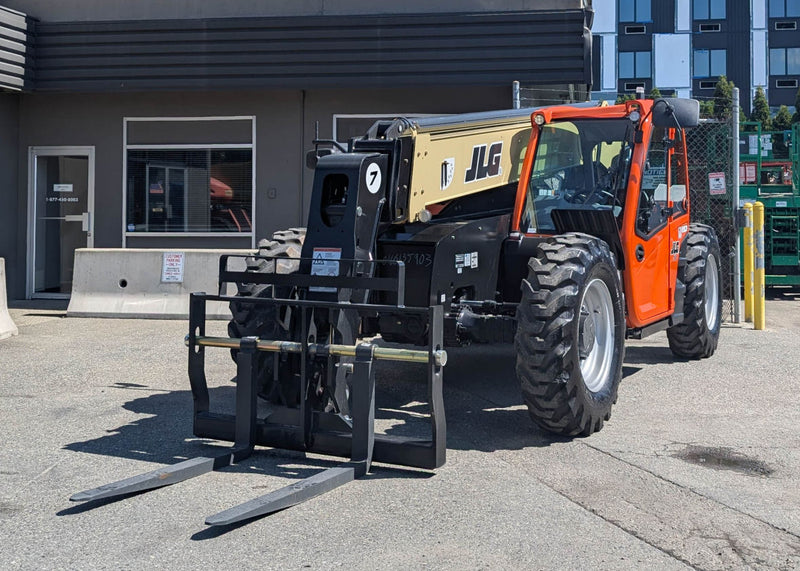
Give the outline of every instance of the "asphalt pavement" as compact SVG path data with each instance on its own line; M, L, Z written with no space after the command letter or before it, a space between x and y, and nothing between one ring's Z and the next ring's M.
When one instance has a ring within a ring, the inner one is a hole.
M750 325L724 325L717 354L703 361L675 361L662 334L628 344L619 400L605 429L589 438L560 439L533 427L513 376L513 348L474 346L450 351L444 375L448 436L447 464L433 473L374 464L371 474L301 505L238 526L207 528L205 517L337 464L338 460L264 448L240 464L172 486L95 506L68 502L73 493L219 449L227 444L192 437L184 321L65 318L63 310L34 305L11 308L20 335L0 342L0 566L4 569L550 569L800 569L800 373L797 367L800 300L789 293L767 302L767 331L753 331ZM411 365L378 368L377 421L382 431L399 431L418 420L415 410L424 394L424 375ZM226 350L208 351L208 373L213 402L229 402L234 371ZM224 333L224 322L215 322L208 334Z

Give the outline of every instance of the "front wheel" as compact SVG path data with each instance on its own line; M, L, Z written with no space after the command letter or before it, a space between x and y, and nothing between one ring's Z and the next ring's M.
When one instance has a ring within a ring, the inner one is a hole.
M551 238L539 246L536 255L528 261L529 274L522 284L522 298L517 310L516 369L525 402L535 423L549 431L569 436L588 435L601 429L605 420L609 419L622 375L625 329L621 283L614 259L607 244L597 238L575 232Z
M722 314L722 296L720 266L720 250L718 240L712 227L700 224L691 224L687 238L685 261L680 270L681 278L686 287L684 302L684 321L666 330L669 346L674 355L684 358L695 359L710 357L715 351L718 344Z
M288 340L291 336L291 310L286 307L281 308L271 304L250 304L232 300L230 307L232 318L228 325L229 337L236 338L254 336L271 340ZM248 258L246 271L250 273L285 274L292 273L298 270L300 257L305 236L305 228L293 228L288 230L273 233L272 240L262 239L258 245L258 256L269 256L277 259ZM256 356L258 371L259 395L275 403L296 405L299 399L295 385L290 382L274 384L274 354L258 352ZM288 298L292 296L291 288L283 287L275 288L270 284L238 283L237 297L268 297ZM239 349L231 349L231 356L236 362Z

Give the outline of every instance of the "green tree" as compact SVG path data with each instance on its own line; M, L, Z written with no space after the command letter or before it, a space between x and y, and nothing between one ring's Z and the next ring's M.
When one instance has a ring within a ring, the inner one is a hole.
M751 121L757 121L761 123L762 127L762 131L771 131L772 127L769 107L764 90L761 86L757 87L755 96L753 102L753 111L750 117Z
M783 131L791 129L792 120L792 116L787 106L785 105L781 105L776 115L772 121L772 128L776 131Z
M714 111L713 116L719 119L725 119L731 116L732 110L732 100L734 84L732 81L728 81L726 75L721 75L715 86L713 105Z
M637 99L635 94L622 94L618 96L616 100L616 104L620 104L628 101Z
M706 118L712 118L714 115L714 101L711 99L700 101L700 113L701 117Z
M796 95L795 106L795 112L792 118L792 123L796 123L800 122L800 89L799 89Z
M662 97L662 95L660 91L657 87L654 86L648 96L649 99L653 99L654 100Z

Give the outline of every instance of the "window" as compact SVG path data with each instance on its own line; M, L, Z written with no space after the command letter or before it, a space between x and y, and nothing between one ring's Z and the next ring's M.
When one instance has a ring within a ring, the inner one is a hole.
M725 19L726 17L725 0L693 0L693 12L695 20L720 19Z
M252 151L236 149L132 150L127 150L127 180L126 223L128 232L226 232L251 233L252 173Z
M667 203L667 160L669 149L669 143L665 140L666 130L662 128L653 128L646 163L646 168L642 176L637 214L636 227L638 233L646 237L665 225L668 220Z
M770 75L776 76L779 75L800 75L800 48L774 48L770 50Z
M253 153L254 119L250 117L225 118L126 118L124 122L125 140L125 187L124 191L125 219L124 237L171 234L231 234L252 236L254 183Z
M627 79L630 78L651 78L651 52L620 52L618 64L619 66L619 78Z
M525 233L548 233L556 231L555 222L551 215L554 210L610 210L616 217L622 214L630 167L635 128L630 120L620 118L615 120L599 120L583 119L572 122L566 121L556 121L542 126L538 137L535 157L520 225Z
M619 0L619 22L651 22L651 0Z
M683 159L683 155L679 147L670 157L670 174L671 172L669 191L669 197L673 204L673 211L676 216L683 215L686 211L687 202L685 202L686 197L686 172Z
M800 0L769 0L769 17L772 18L795 17L800 17Z
M698 78L711 77L726 75L726 50L694 50L694 77Z

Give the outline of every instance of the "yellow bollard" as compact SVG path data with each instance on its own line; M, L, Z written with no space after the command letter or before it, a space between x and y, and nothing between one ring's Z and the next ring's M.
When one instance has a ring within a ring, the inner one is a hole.
M756 202L753 207L754 217L754 226L753 230L755 245L754 268L754 302L753 315L754 329L759 330L765 329L765 295L764 232L764 206L761 202Z
M744 205L745 215L745 225L743 229L743 266L744 314L744 318L746 322L753 322L754 275L754 252L753 229L753 203L748 203Z

